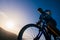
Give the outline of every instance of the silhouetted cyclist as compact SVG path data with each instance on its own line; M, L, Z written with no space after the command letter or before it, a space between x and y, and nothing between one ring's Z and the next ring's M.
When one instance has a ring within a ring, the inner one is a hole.
M38 8L38 10L41 13L44 13L40 15L40 18L39 18L40 20L37 22L37 25L40 25L41 22L42 22L43 19L49 27L46 28L49 28L49 33L51 33L52 34L52 32L50 30L52 30L52 29L55 30L53 31L55 33L52 35L57 36L57 34L60 35L60 31L57 29L56 25L57 25L56 21L52 18L52 16L51 16L51 11L50 10L45 10L44 12L41 8ZM58 33L56 34L56 33ZM55 31L55 32L54 31Z

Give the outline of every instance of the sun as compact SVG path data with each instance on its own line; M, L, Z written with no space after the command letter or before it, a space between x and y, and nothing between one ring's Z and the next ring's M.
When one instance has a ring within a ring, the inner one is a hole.
M15 25L13 20L8 20L5 25L6 25L6 27L10 29L14 27L14 25Z

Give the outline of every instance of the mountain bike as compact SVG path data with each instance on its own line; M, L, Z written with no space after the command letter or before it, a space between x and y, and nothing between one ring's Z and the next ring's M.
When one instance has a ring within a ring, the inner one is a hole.
M36 24L38 23L34 24L28 24L23 27L20 31L18 36L18 40L60 40L60 39L56 38L57 37L53 35L58 35L59 36L55 31L48 26L46 25L45 21L42 21L42 23L38 25ZM42 9L38 10L42 13L40 14L43 14L43 10ZM49 32L49 28L51 31ZM50 32L51 32L53 33L51 34ZM29 36L28 37L28 35L29 35Z

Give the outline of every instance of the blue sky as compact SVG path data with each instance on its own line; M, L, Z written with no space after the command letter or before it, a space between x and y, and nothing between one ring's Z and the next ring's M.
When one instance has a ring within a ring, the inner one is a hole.
M37 12L37 10L39 7L43 9L44 10L48 9L52 11L52 16L57 22L57 27L60 31L60 0L0 0L0 11L4 12L6 16L7 14L8 18L8 19L12 19L16 21L17 23L17 25L20 25L16 28L19 29L17 28L22 28L20 26L23 26L30 23L36 23L39 19L40 14ZM2 17L1 18L3 21ZM17 30L17 31L18 31L19 30Z

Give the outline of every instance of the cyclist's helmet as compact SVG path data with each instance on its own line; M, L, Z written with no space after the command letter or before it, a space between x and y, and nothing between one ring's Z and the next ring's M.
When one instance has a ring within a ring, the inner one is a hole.
M51 15L51 10L45 10L45 14L46 13L49 15Z
M43 13L43 9L41 8L36 9L39 11L37 12Z

